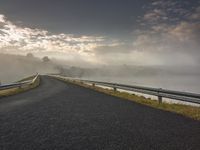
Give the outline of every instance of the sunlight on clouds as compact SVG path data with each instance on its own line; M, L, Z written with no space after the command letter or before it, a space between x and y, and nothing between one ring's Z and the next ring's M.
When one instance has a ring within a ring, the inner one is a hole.
M4 23L5 21L5 16L1 14L0 15L0 23Z
M6 51L11 53L16 52L16 50L20 53L21 51L26 52L36 52L45 51L66 52L75 52L78 54L84 53L85 50L90 51L99 46L104 45L105 38L104 37L84 36L76 36L69 34L53 34L45 30L38 29L24 28L18 26L11 22L6 19L4 15L0 15L0 22L4 24L0 24L0 51L2 52Z
M70 34L63 34L65 33L58 34L54 34L49 32L45 30L37 29L33 29L25 27L20 27L9 21L2 14L0 18L2 23L4 24L0 24L0 52L7 53L22 54L26 54L30 52L35 54L37 56L42 56L47 55L62 59L75 60L81 60L98 64L103 62L95 55L95 49L99 47L114 47L123 44L113 39L108 39L104 37L100 36L96 37L97 36L87 36L83 35L81 36L77 36Z

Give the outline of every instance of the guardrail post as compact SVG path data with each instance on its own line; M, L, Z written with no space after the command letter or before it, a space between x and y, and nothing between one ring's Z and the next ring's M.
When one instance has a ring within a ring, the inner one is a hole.
M138 86L130 85L120 84L108 82L104 82L87 80L82 80L87 83L88 83L92 86L99 86L97 85L108 87L112 89L110 90L117 91L119 89L131 91L139 93L141 93L156 96L158 97L158 103L160 104L164 101L161 99L165 98L169 98L173 100L177 100L189 102L193 103L200 104L200 95L199 93L195 93L176 91L159 88L157 88ZM67 78L72 82L76 82L76 80L72 78ZM6 89L6 86L0 86L0 90L2 89ZM8 88L10 87L8 84ZM15 84L14 88L16 86ZM66 77L61 77L64 78Z
M117 90L117 88L115 87L113 87L114 92L118 91Z
M162 103L162 96L158 96L159 105L160 104Z
M92 83L92 86L95 87L95 83Z

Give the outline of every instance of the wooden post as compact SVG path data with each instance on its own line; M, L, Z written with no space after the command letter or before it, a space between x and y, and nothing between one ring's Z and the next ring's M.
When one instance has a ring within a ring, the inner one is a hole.
M95 87L95 83L92 83L92 86Z

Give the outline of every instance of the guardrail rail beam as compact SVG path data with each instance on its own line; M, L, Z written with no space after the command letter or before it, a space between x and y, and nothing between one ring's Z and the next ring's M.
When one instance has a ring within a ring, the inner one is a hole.
M74 78L69 77L57 76L57 77L66 79L70 80L74 82L75 81L79 81L87 83L92 84L92 86L98 86L96 85L102 86L104 86L108 87L113 88L114 91L118 91L116 90L119 89L131 91L140 93L145 94L156 96L158 97L158 103L161 104L163 100L163 98L168 98L173 100L177 100L187 102L198 104L200 104L200 94L187 92L175 91L158 88L146 87L140 86L128 85L115 83L96 81L86 80Z

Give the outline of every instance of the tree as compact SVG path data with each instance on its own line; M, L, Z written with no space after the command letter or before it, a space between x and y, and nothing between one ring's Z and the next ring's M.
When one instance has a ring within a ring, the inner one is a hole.
M51 60L47 57L49 56L45 56L42 58L43 62L49 62Z
M31 53L27 53L26 57L27 56L29 58L33 58L35 56Z

